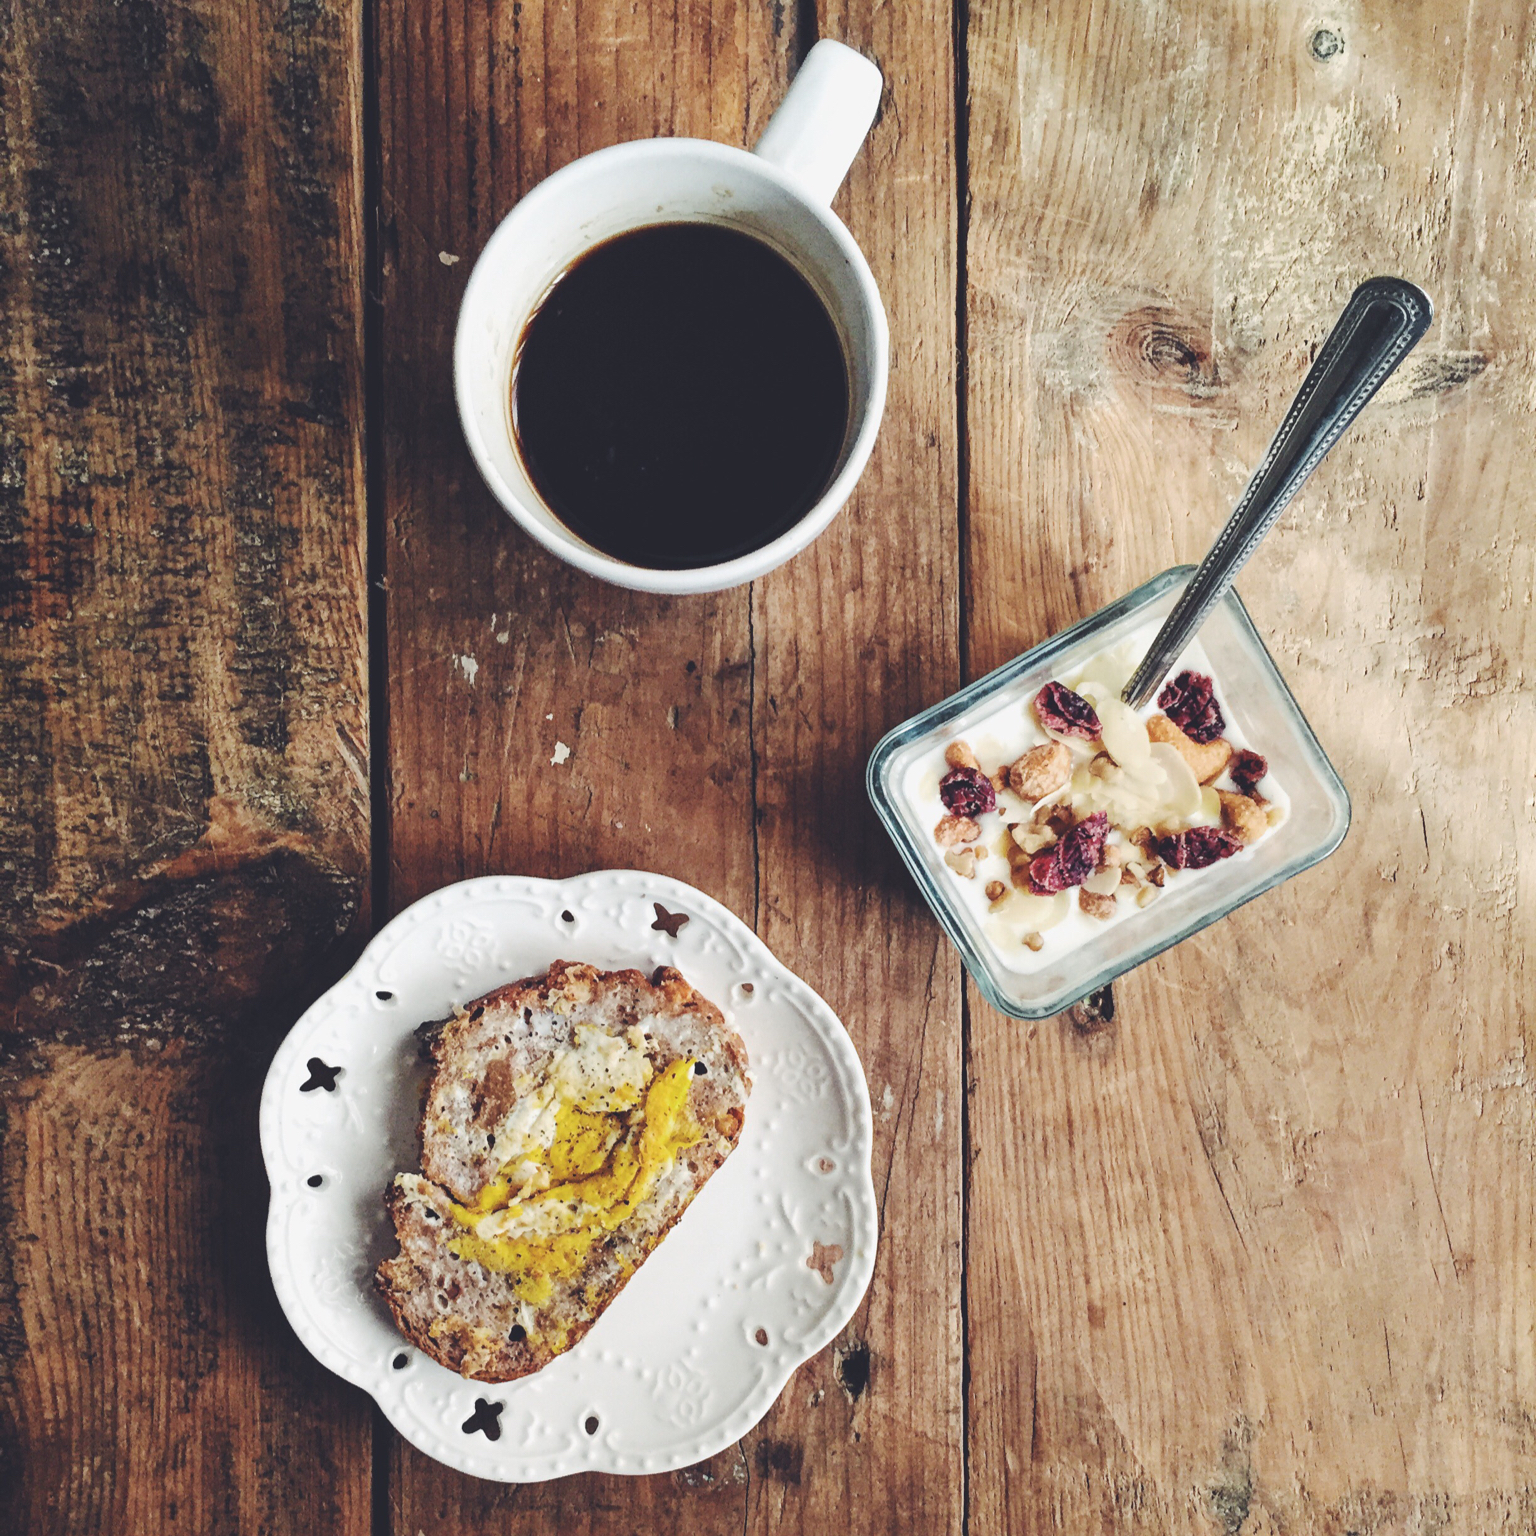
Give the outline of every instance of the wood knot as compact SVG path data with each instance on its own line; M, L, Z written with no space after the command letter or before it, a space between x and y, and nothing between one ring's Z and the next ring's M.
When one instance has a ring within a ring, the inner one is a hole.
M1342 54L1344 50L1344 41L1341 35L1332 29L1324 27L1316 29L1310 38L1309 49L1312 57L1319 62L1327 62Z
M1110 337L1110 361L1114 369L1137 384L1202 400L1214 394L1222 382L1214 357L1210 333L1207 327L1179 316L1166 307L1147 305L1125 314Z

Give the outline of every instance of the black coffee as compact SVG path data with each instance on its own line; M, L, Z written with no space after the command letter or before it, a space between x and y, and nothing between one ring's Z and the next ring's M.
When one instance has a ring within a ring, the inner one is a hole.
M580 537L612 556L640 566L673 569L707 566L759 549L792 526L826 490L842 449L849 416L849 381L840 339L825 306L796 268L766 244L734 229L703 223L655 225L615 237L588 252L561 277L523 330L513 371L511 403L515 437L530 478L550 509Z

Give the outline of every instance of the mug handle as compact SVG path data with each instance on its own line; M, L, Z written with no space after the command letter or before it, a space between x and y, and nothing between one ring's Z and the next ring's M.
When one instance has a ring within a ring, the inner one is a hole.
M884 78L876 65L852 49L833 40L821 40L810 49L786 95L755 146L754 152L793 178L814 202L829 205L870 129L881 98Z

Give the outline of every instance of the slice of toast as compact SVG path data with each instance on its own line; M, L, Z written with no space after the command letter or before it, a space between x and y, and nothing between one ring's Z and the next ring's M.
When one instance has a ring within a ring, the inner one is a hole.
M745 1045L716 1008L674 970L601 972L589 965L556 961L547 973L504 986L423 1032L435 1064L421 1121L422 1173L399 1173L385 1194L401 1251L379 1265L375 1282L401 1330L421 1351L468 1378L503 1382L537 1371L584 1336L738 1142L750 1085Z

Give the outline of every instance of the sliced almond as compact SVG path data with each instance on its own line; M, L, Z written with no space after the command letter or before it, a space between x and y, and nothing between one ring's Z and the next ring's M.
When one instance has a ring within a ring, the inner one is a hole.
M1119 765L1134 769L1148 761L1150 742L1147 724L1119 696L1111 695L1096 705L1101 721L1101 740L1105 749Z
M1201 789L1193 771L1184 757L1173 744L1158 742L1151 747L1151 754L1165 772L1166 785L1150 819L1182 820L1199 813L1201 806Z
M1064 920L1070 909L1069 893L1061 892L1050 895L1023 894L1015 898L1015 903L1010 909L1010 916L1021 922L1026 929L1044 933Z

